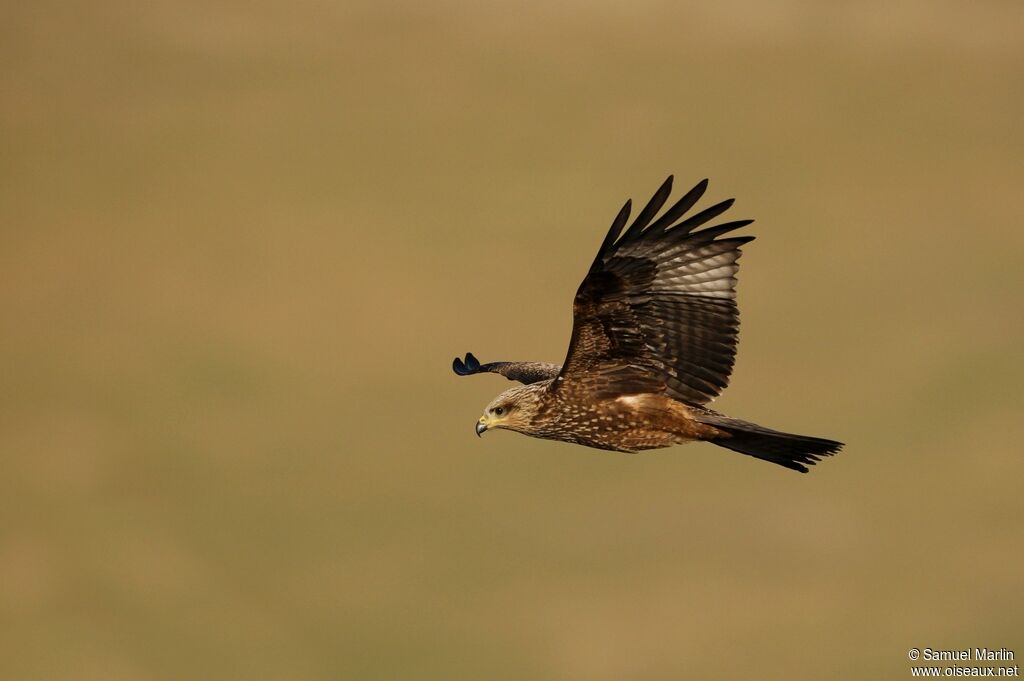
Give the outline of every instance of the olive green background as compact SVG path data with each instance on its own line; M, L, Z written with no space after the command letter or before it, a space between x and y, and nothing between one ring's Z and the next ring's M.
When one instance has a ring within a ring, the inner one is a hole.
M1024 381L1024 7L1018 2L545 3L151 2L4 2L0 33L0 678L36 680L319 679L909 679L909 647L1006 646L1024 655L1022 388ZM701 443L629 457L497 432L478 440L471 429L485 404L508 384L499 377L455 378L449 362L469 349L483 359L562 360L571 326L571 298L622 200L645 201L669 172L681 191L710 176L709 202L736 195L732 218L757 217L740 269L741 347L732 383L717 409L776 428L842 439L848 448L804 476Z

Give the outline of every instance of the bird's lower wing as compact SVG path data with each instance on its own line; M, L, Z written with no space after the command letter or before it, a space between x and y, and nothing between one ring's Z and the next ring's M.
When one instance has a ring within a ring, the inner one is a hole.
M561 365L541 362L497 362L482 364L471 353L467 353L465 359L455 358L453 364L453 369L455 373L461 376L483 373L494 373L502 375L509 379L525 384L529 384L552 379L558 375L561 369Z

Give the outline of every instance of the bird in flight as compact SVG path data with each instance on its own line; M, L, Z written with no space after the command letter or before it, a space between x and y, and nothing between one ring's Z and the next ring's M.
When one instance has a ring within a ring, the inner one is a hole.
M631 200L619 211L575 297L573 327L565 364L505 361L482 364L470 353L454 360L453 369L460 376L493 372L523 384L506 390L489 404L475 426L478 436L489 430L506 429L539 438L562 441L611 451L634 452L699 440L806 473L821 458L839 452L842 442L781 432L720 414L707 406L727 385L735 359L739 321L735 292L740 247L755 237L729 234L754 221L739 220L699 229L726 211L734 203L732 198L685 217L705 192L708 182L703 180L655 219L671 193L673 179L670 175L630 225Z

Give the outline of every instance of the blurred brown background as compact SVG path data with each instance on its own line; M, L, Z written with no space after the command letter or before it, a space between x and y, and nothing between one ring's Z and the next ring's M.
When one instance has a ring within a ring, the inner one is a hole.
M1024 7L1018 2L801 2L500 4L277 2L5 3L0 33L0 324L0 614L2 679L907 679L909 647L1006 646L1024 654L1022 439L1024 232ZM757 217L741 268L742 331L739 362L720 410L782 429L843 439L848 450L803 476L703 444L628 457L495 432L478 441L471 430L483 406L508 384L498 377L455 378L449 361L469 349L483 359L562 359L571 325L571 298L623 199L645 201L669 172L682 190L709 176L709 201L738 196L733 218Z

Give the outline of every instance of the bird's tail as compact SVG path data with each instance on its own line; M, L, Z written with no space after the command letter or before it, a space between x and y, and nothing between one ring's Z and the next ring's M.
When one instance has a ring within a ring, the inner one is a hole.
M843 443L827 439L780 432L710 411L693 415L701 422L713 426L724 434L709 441L722 447L780 465L784 467L804 473L808 472L807 466L815 465L822 457L831 456L842 448Z

